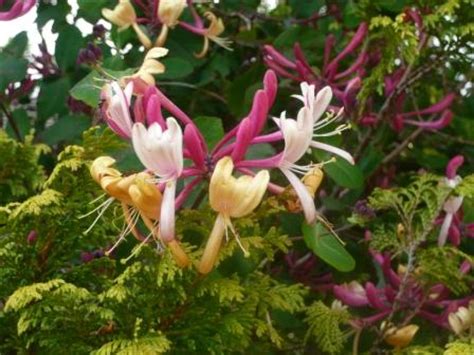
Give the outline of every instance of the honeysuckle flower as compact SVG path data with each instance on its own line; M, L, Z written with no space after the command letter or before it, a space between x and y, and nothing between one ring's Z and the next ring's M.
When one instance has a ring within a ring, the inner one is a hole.
M132 141L135 152L142 163L147 169L157 176L158 181L166 185L163 196L163 202L161 210L160 225L161 238L167 243L175 239L175 203L176 181L183 171L183 135L180 126L174 118L169 117L166 122L167 128L163 129L158 123L152 123L148 129L141 123L135 123L132 129Z
M230 157L223 157L216 165L210 182L209 191L209 201L212 209L218 213L214 226L204 251L202 258L198 267L199 272L205 274L211 271L215 263L223 238L229 228L233 233L237 241L246 255L248 253L241 244L240 239L231 222L231 218L239 218L250 214L260 203L267 188L269 180L269 173L265 170L258 172L254 178L246 175L236 178L232 176L234 165Z
M139 78L149 85L155 85L154 75L161 74L165 72L165 66L160 62L156 59L166 56L168 53L168 49L161 47L156 47L149 50L145 56L144 60L141 66L138 71L134 74L130 76L126 76L121 79L127 81L135 78Z
M471 301L468 308L463 306L459 307L456 311L449 314L448 319L449 324L452 330L458 335L474 326L474 302Z
M158 6L158 17L162 25L160 34L157 39L156 44L157 46L161 46L165 43L167 36L169 28L174 28L178 24L178 20L186 6L186 0L160 0Z
M131 118L130 111L131 100L133 92L133 83L131 80L123 90L117 82L113 82L105 85L101 92L101 97L103 101L101 108L105 121L115 133L124 138L130 138L132 129L133 122Z
M152 47L152 43L146 34L145 34L137 23L137 17L134 9L132 5L129 0L120 0L113 10L106 8L102 9L102 15L110 22L118 26L119 31L127 30L131 25L136 33L138 38L143 45L147 48Z
M204 43L201 52L197 53L196 57L200 58L204 57L207 53L209 48L209 40L213 41L218 45L228 50L232 50L230 47L231 42L226 38L218 37L223 33L225 29L222 19L217 17L216 15L209 11L204 13L204 17L210 22L208 28L203 30L202 33L204 36Z
M302 101L304 105L298 112L297 119L286 118L286 112L283 112L279 118L275 118L274 120L280 129L285 145L283 152L271 158L260 160L248 161L244 161L238 166L247 167L274 167L279 168L289 181L298 196L304 212L306 220L309 224L313 223L317 217L316 209L314 204L313 197L303 183L296 174L304 174L321 164L312 164L304 166L295 164L308 150L311 147L324 150L340 156L353 164L354 162L352 156L347 152L339 148L318 141L317 137L339 134L349 126L343 125L338 127L332 132L321 134L317 133L317 131L340 118L342 110L336 115L329 115L320 121L320 119L332 98L332 90L327 86L315 95L315 87L306 83L301 84L302 95L295 95L296 98Z
M411 342L419 329L419 326L411 324L400 328L392 327L387 330L384 335L384 339L386 343L395 347L396 348L402 348L408 346Z
M346 305L358 307L368 305L368 301L366 292L364 288L361 284L356 281L352 281L346 284L336 285L333 288L334 295L340 300L342 300Z
M445 244L455 215L461 207L463 202L463 196L450 196L446 201L443 206L443 211L445 212L445 216L442 224L438 238L438 244L441 248ZM464 161L464 157L459 155L450 160L446 169L446 180L445 178L446 185L452 189L454 189L462 180L460 176L456 175L457 169L462 165Z
M8 21L22 16L28 12L29 12L32 7L36 4L36 0L14 0L13 2L12 0L12 5L9 10L2 12L0 12L0 21ZM0 4L3 5L4 1L1 1Z

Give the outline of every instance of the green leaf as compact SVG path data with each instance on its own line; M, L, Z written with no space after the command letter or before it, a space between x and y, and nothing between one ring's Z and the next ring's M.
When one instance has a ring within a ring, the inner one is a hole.
M17 126L21 136L22 136L23 139L28 134L31 127L30 123L30 119L25 109L20 108L13 111L12 114L13 119ZM15 133L13 131L12 127L7 123L6 131L11 137L15 137Z
M98 72L94 70L85 77L74 86L70 91L70 95L77 100L82 101L92 107L97 107L99 103L100 91L105 82L105 79L109 79L111 78L106 78ZM123 76L132 74L134 71L133 69L129 69L122 71L118 71L107 69L105 71L111 76L115 78L119 78Z
M28 43L28 38L26 32L24 31L25 32L21 32L8 42L7 46L2 50L2 54L18 58L22 57L27 47Z
M112 9L115 6L116 2L111 0L78 0L78 4L79 8L78 12L78 16L83 18L87 21L92 23L96 22L102 18L101 13L102 8L108 8Z
M27 66L28 62L24 59L20 59L12 57L0 55L0 91L5 90L9 83L17 82L23 80L26 75Z
M54 21L52 30L57 33L63 26L67 26L66 16L71 12L71 8L68 1L57 1L55 5L48 3L40 1L38 6L36 23L40 29L46 25L50 20Z
M69 141L75 138L80 138L82 132L86 130L90 125L90 120L87 116L79 115L68 115L60 118L59 120L42 132L41 137L43 141L49 145L53 145L58 143L62 141Z
M194 121L197 126L202 133L207 144L209 149L212 149L215 145L224 135L224 129L222 123L220 119L216 117L204 116L199 116Z
M69 79L64 77L54 81L50 82L42 82L41 87L37 102L38 117L40 118L41 122L43 122L47 119L56 114L65 114L67 110L66 102L70 85Z
M166 69L163 74L158 75L158 79L177 79L185 77L193 72L193 67L188 61L178 58L166 58L160 61L165 65Z
M59 33L56 45L55 54L55 58L58 65L61 69L65 70L70 69L75 67L78 54L79 50L83 45L84 40L81 34L80 30L73 26L69 26Z
M338 241L334 235L325 228L322 224L317 222L312 225L309 225L304 221L302 228L305 243L317 256L333 267L342 272L347 272L352 271L355 267L355 261L351 255L346 250L342 244Z
M328 164L324 166L324 170L331 179L335 181L338 185L352 189L358 189L362 187L364 183L363 175L359 167L355 165L352 165L346 161L342 159L338 158L335 162Z

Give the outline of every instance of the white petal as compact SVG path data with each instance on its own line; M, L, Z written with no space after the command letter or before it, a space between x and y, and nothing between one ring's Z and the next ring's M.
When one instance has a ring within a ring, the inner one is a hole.
M316 210L313 199L305 185L301 181L297 176L287 169L282 168L280 169L287 178L290 183L293 187L295 191L299 198L301 204L303 208L306 220L308 224L312 224L316 218Z
M441 227L439 236L438 237L438 246L441 247L445 245L448 235L449 229L451 225L453 217L453 214L451 214L447 213L443 221L442 227Z
M311 147L324 150L339 156L347 161L351 164L354 165L355 163L353 158L349 153L342 149L335 147L331 145L319 142L313 141L310 143Z
M166 242L172 241L175 237L175 203L176 181L172 180L166 184L163 196L161 209L160 222L160 230L161 238Z
M313 122L317 122L322 115L327 109L327 107L332 99L333 94L331 89L328 85L318 92L314 101Z
M148 148L148 144L149 140L148 133L144 125L140 123L135 123L132 129L132 144L136 154L144 166L149 170L156 172L158 165L157 167L156 161L157 157L154 156L154 152Z

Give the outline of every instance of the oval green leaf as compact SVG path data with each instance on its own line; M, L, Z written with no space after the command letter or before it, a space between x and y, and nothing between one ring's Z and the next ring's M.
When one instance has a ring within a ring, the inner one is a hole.
M317 222L312 225L308 225L305 221L302 226L302 230L305 243L314 253L316 255L324 261L339 271L344 272L352 271L355 267L355 261L351 255L347 251L344 247L331 232L328 231L322 224Z

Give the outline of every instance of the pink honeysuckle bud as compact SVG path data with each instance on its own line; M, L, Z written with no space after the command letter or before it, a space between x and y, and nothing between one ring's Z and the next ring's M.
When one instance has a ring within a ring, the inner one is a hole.
M404 127L404 123L405 123L402 115L398 114L396 114L392 117L392 121L391 121L393 129L397 132L401 132L402 131Z
M252 126L252 138L259 135L265 124L267 119L269 108L267 95L264 90L258 90L254 96L253 103L251 110L248 117Z
M449 94L445 96L445 97L435 104L424 109L418 111L414 111L402 114L406 118L415 116L432 114L437 113L444 111L450 107L454 100L456 96L452 93Z
M361 75L365 73L364 71L359 70L363 70L362 65L366 62L368 57L367 52L364 51L359 54L357 58L350 67L343 71L337 74L334 78L335 80L339 80L354 73L358 71L360 71Z
M461 242L461 236L459 228L455 224L451 224L451 225L448 232L448 237L451 243L455 246L459 246Z
M299 43L300 42L296 42L294 45L293 49L295 57L297 61L296 65L298 65L298 61L303 69L304 67L304 72L306 72L309 77L314 75L314 73L303 52Z
M253 125L250 118L246 118L239 123L239 128L236 135L236 142L233 150L231 156L233 161L237 163L244 159L245 155L253 137Z
M446 169L446 177L449 179L453 179L457 176L457 171L462 164L463 166L464 161L464 157L462 155L458 155L454 157L448 162Z
M387 306L382 301L381 297L382 295L372 282L367 282L365 286L365 290L368 302L372 307L381 310L387 309Z
M335 285L334 284L333 289L334 296L347 305L355 307L360 307L368 305L368 301L367 297L366 292L363 286L356 281L353 281L347 284Z
M432 121L419 121L409 120L405 119L404 122L405 123L409 124L429 130L440 130L444 128L450 124L453 118L453 113L449 110L445 110L439 119Z
M323 68L326 68L329 62L331 54L331 52L335 44L336 40L334 35L332 34L331 34L326 37L326 38L324 50L324 55ZM324 69L325 74L326 73L326 69Z
M113 82L110 84L106 84L102 90L101 95L103 100L103 104L101 109L105 120L112 130L123 138L130 139L132 127L133 122L130 113L130 105L134 87L133 82L128 83L124 90L123 90L117 82Z
M326 68L326 73L331 77L335 75L339 62L349 54L351 53L364 41L368 31L368 26L366 22L362 22L351 40L345 48L330 62Z
M27 238L27 243L30 245L36 244L35 243L38 237L38 234L36 230L31 230L28 235Z
M196 126L190 124L186 124L184 132L184 144L188 151L191 158L198 168L203 169L205 168L205 158L207 153L206 148L200 136Z
M268 107L272 107L274 103L277 91L278 85L278 80L276 75L274 71L272 70L267 70L266 72L263 80L264 84L264 90L267 96L268 103Z
M350 113L356 104L356 97L362 83L360 77L356 77L352 79L351 79L347 85L344 91L343 102L345 111Z
M150 127L153 123L157 123L163 128L161 129L166 129L166 123L162 113L160 101L156 95L152 95L148 97L148 98L146 106L146 113L147 123Z
M8 10L4 12L0 12L0 21L9 21L24 15L25 14L36 4L36 0L14 0L13 3L12 7ZM4 1L0 1L0 5L3 5Z
M282 54L276 50L273 46L269 45L264 45L264 53L265 51L267 57L280 66L295 70L297 68L296 67L295 63L290 60Z
M146 119L146 117L143 105L143 98L142 96L138 96L135 101L133 108L133 112L134 122L138 122L145 123Z

